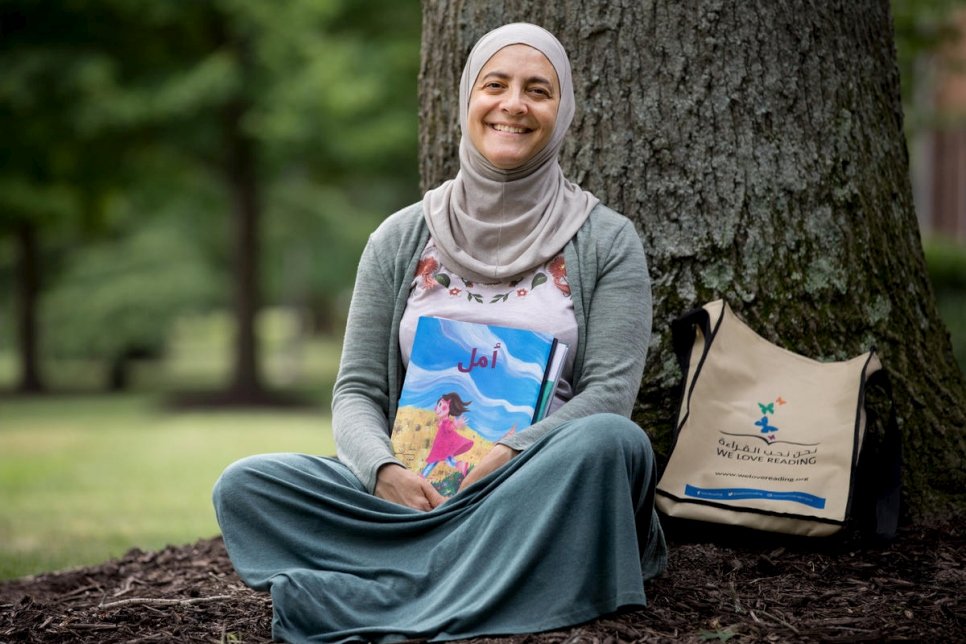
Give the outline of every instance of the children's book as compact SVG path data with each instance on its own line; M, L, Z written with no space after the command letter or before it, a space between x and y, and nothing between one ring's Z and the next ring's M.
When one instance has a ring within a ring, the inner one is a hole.
M396 456L409 468L432 483L445 497L455 494L464 478L497 441L506 436L524 430L545 415L552 400L568 347L543 332L424 316L419 321L391 438Z

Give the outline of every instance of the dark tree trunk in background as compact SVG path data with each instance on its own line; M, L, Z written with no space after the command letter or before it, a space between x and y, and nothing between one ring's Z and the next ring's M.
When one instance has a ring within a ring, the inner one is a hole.
M16 232L17 256L16 285L17 339L20 367L20 379L17 385L17 391L24 393L38 393L44 390L39 368L38 347L37 302L39 290L39 259L35 227L32 223L25 221L18 224Z
M420 143L423 187L430 187L454 175L457 168L457 83L466 54L479 36L499 24L521 20L542 24L561 39L573 62L578 111L561 161L568 176L634 221L647 249L654 292L654 336L635 417L666 450L673 419L679 373L670 348L668 325L677 314L721 296L762 335L793 351L821 359L844 359L876 345L893 380L905 451L907 508L917 517L938 516L964 504L966 449L966 385L955 361L928 282L910 187L891 20L888 2L651 2L465 0L424 3Z
M264 397L259 375L256 318L260 302L258 277L260 204L258 200L255 152L255 142L243 131L241 121L247 109L246 103L240 99L229 104L224 111L224 134L227 150L227 174L234 210L233 231L235 235L235 315L236 327L235 334L234 367L230 389L232 396L240 402L255 402Z

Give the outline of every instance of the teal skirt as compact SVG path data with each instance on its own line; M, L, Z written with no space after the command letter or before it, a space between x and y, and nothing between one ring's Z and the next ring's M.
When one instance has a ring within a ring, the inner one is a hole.
M371 496L348 468L335 459L298 454L272 454L249 457L228 467L214 488L214 505L230 558L241 578L252 588L270 591L274 605L273 638L292 642L391 641L420 638L439 640L542 631L583 622L626 606L645 606L644 581L664 570L667 549L653 506L655 476L653 452L645 432L619 415L601 414L566 423L503 466L430 512L420 512Z

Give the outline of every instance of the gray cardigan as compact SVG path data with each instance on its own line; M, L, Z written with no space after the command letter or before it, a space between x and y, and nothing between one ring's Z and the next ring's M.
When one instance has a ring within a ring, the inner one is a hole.
M521 451L568 420L608 411L629 417L639 388L650 337L652 310L650 284L642 244L630 220L599 204L563 251L578 330L573 376L573 398L551 415L527 429L499 442ZM404 377L398 338L399 324L406 306L416 266L429 236L420 202L391 215L371 234L360 261L348 316L340 367L333 392L332 423L338 456L372 493L378 469L386 463L399 463L393 454L389 438Z

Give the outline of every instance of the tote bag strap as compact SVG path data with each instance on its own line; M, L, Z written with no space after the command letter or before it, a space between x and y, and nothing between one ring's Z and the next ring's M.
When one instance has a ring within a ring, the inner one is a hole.
M696 328L700 327L705 339L705 353L710 343L711 332L710 325L710 314L703 308L698 308L689 311L672 321L671 327L672 335L672 346L678 360L681 371L686 381L688 373L691 353L696 335Z
M901 438L899 432L891 382L884 369L870 375L863 388L875 387L880 388L888 398L888 411L881 438L873 444L869 439L868 427L876 420L873 412L866 401L867 421L866 444L863 448L858 469L859 484L868 487L859 497L869 512L864 521L866 530L873 533L876 538L890 540L895 537L898 525L900 506L902 456L901 451Z
M712 330L711 313L705 308L697 308L689 311L672 321L671 325L672 337L672 347L677 357L682 374L681 399L678 408L684 408L684 413L674 427L673 437L675 444L679 432L690 412L690 402L691 394L699 373L711 347L714 334L726 315L723 305L720 312L715 321L715 326ZM690 361L696 337L696 328L701 328L703 336L703 347L702 354L694 374L690 374Z

